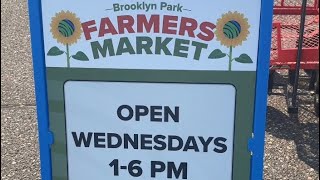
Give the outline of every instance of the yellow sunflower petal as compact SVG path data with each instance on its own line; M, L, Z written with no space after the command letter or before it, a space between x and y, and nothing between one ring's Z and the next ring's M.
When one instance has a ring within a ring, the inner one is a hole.
M216 31L217 40L221 42L221 44L226 46L229 47L235 47L241 45L247 38L250 32L249 31L250 26L248 23L248 19L244 17L244 14L242 14L236 11L237 12L230 12L230 11L227 13L222 15L222 17L217 20Z
M76 43L78 39L80 39L82 31L81 26L81 22L79 18L73 13L69 11L62 11L58 13L56 13L55 17L52 18L51 26L51 30L50 30L52 34L54 39L55 39L60 43L64 44L65 45L70 45Z

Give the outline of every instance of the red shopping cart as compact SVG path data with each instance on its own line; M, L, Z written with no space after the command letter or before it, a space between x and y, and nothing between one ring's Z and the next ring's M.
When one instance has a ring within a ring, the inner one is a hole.
M310 83L309 88L316 91L317 80L319 75L319 0L275 0L274 9L274 17L272 35L272 43L270 65L269 92L272 91L274 79L274 72L278 69L289 69L289 84L297 88L298 77L297 77L297 68L305 71L310 77ZM288 102L289 112L296 112L297 110L296 102ZM296 91L291 94L293 98L288 98L289 101L296 101ZM299 49L299 42L300 42L301 46ZM300 52L301 56L298 56ZM319 104L319 101L315 102Z

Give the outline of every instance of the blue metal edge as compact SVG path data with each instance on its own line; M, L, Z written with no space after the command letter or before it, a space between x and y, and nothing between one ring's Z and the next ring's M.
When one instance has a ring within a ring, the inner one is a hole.
M266 121L267 109L267 101L268 95L267 95L269 72L270 55L271 43L272 23L273 17L273 0L261 0L260 30L259 35L259 45L258 52L257 71L256 86L255 101L254 118L253 133L253 139L249 143L250 148L253 154L251 161L251 180L263 180L264 156L265 134Z
M48 102L47 96L46 75L45 57L44 48L43 36L42 21L41 4L41 0L28 0L29 10L29 15L31 38L32 53L34 74L35 87L37 112L39 138L40 152L41 176L43 180L51 180L52 178L51 173L51 157L50 146L53 140L52 135L49 130Z

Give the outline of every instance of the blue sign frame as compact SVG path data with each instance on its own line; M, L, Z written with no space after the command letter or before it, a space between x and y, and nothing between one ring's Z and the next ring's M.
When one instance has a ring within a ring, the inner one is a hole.
M267 105L267 88L269 72L270 49L271 45L272 22L273 12L273 0L261 0L260 28L259 37L258 60L257 67L256 92L253 131L253 138L249 140L248 147L252 153L251 166L251 180L263 180L263 169L264 147L266 117ZM41 177L45 180L52 180L51 163L51 154L50 147L53 142L53 136L49 130L48 98L47 95L46 72L44 44L42 20L42 15L41 0L29 0L29 12L33 62L36 98L39 138L40 150Z

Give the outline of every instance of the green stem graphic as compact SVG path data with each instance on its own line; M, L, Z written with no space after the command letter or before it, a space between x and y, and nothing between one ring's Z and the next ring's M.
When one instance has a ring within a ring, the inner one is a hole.
M69 50L69 46L67 43L66 48L67 62L67 67L70 68L70 61Z
M230 46L229 57L229 69L228 67L229 71L231 71L232 65L232 60L233 62L232 55L232 46Z

